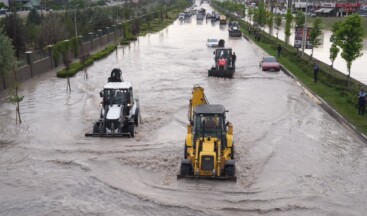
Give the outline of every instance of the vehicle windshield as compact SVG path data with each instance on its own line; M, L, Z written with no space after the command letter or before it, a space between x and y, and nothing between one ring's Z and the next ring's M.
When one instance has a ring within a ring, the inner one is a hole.
M116 89L106 89L105 92L105 102L108 104L128 104L129 94L128 90Z
M222 124L221 126L222 121L222 117L217 115L199 115L195 117L195 129L194 127L196 137L202 137L203 135L206 137L220 137L222 130Z
M208 39L208 42L218 42L218 40L216 39Z
M278 61L274 58L276 57L264 57L263 60L265 62L276 62Z
M217 60L219 58L227 58L231 56L230 50L226 49L219 49L221 50L217 50L216 55Z

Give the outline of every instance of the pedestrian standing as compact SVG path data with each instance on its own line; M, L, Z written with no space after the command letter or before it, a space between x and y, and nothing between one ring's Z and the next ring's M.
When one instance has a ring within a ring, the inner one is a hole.
M361 90L358 95L358 114L360 115L364 115L365 111L366 103L366 97L367 95L365 91L363 90L365 89L361 89Z
M279 59L281 52L282 48L280 44L279 44L277 48L277 56Z
M236 57L235 51L234 53L233 51L232 58L232 63L233 67L235 67Z
M318 79L319 67L317 63L315 62L313 67L314 77L314 82L316 83Z

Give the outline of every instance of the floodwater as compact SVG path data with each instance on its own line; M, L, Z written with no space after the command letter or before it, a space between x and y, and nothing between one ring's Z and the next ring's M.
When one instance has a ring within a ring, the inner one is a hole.
M160 32L143 37L129 46L119 48L117 52L98 62L88 69L89 79L85 80L83 71L71 79L72 92L69 96L66 92L66 79L56 79L55 74L49 73L23 83L22 93L25 97L21 105L23 123L19 127L15 126L15 107L2 99L0 105L0 215L22 216L27 215L305 215L365 215L367 208L367 153L366 144L353 133L339 124L308 97L297 83L283 73L262 72L258 65L262 52L243 38L228 38L227 28L209 22L198 23L194 19L187 23L176 22ZM235 155L237 182L176 179L183 151L187 120L187 110L192 88L196 83L202 86L210 103L222 103L229 111L227 119L234 125L236 151ZM135 96L140 98L142 123L138 126L136 138L85 138L84 133L92 129L92 125L99 115L99 94L113 67L122 67L124 80L133 82ZM207 37L223 38L237 54L237 70L232 80L207 77L207 71L213 63L212 54L213 50L205 45Z
M365 69L366 64L367 60L367 39L364 39L363 43L362 56L358 57L355 61L352 62L351 71L351 77L367 85L367 73ZM330 55L330 48L332 44L330 40L332 33L330 30L326 30L324 29L320 38L320 43L322 44L314 48L313 57L331 66L331 61L329 57ZM343 73L348 75L347 65L345 61L341 56L341 49L340 51L336 59L335 59L333 67ZM276 37L276 33L278 32L278 39L285 41L285 37L284 30L285 21L283 18L282 25L279 31L277 31L274 27L273 32L273 36ZM294 45L294 29L291 30L291 35L289 39L289 44ZM311 49L305 49L305 53L311 56ZM268 26L265 29L266 32L269 32Z

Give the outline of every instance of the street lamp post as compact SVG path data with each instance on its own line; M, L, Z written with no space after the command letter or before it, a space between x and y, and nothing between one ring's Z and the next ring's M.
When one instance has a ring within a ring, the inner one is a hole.
M74 6L74 18L75 32L75 37L79 36L78 35L77 31L76 16L76 8L80 5L78 4Z
M302 45L302 56L304 56L304 52L306 44L307 30L307 24L308 8L308 0L306 2L305 18L305 20L303 30Z

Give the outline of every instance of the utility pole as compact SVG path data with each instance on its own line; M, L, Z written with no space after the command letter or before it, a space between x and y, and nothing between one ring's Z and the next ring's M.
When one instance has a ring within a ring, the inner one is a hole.
M304 56L304 52L306 44L307 30L307 25L308 9L308 0L306 2L305 18L304 26L303 29L302 44L302 57Z
M76 8L80 5L78 4L74 6L74 18L75 32L75 37L78 37L77 29L76 16Z

